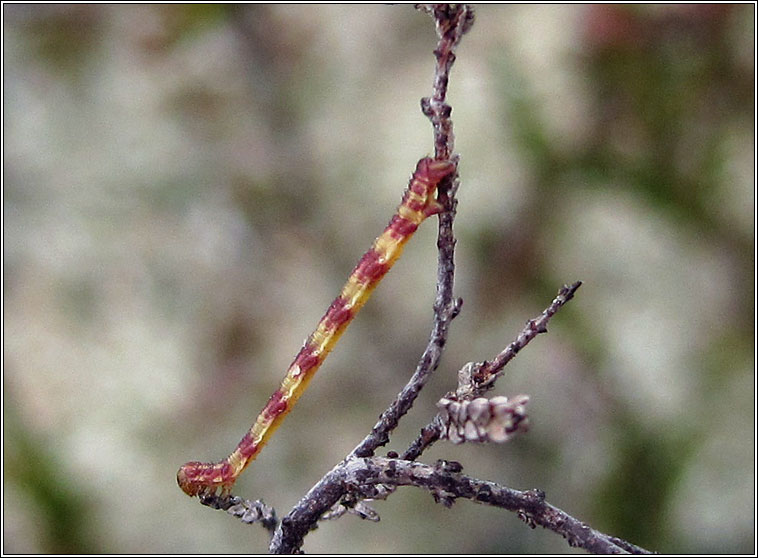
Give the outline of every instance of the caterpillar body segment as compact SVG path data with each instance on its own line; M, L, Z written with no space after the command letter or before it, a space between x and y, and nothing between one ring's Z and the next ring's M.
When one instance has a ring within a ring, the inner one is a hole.
M295 357L278 389L272 394L250 429L227 458L217 463L189 462L182 466L177 473L177 481L182 490L190 496L215 494L220 488L222 495L228 495L236 479L254 459L302 394L309 382L350 323L367 301L374 289L400 256L405 244L425 219L441 211L442 207L434 195L440 181L455 171L456 165L452 161L424 158L419 161L397 210L380 236L376 238L372 246L361 258L341 290Z

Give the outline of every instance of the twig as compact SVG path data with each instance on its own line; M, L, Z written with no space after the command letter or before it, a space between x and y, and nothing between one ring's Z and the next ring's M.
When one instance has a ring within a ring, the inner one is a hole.
M477 390L487 390L501 374L504 367L514 356L536 336L547 331L547 325L551 317L566 303L572 299L577 289L581 286L582 282L578 281L570 285L564 285L549 307L545 309L539 317L528 321L526 326L514 342L490 361L484 362L474 374L472 379Z
M648 550L595 530L546 501L544 492L537 490L518 491L498 484L469 477L461 474L462 467L456 462L439 462L434 466L411 461L376 457L350 460L340 469L340 482L360 488L378 483L393 486L416 486L430 491L436 500L450 507L458 497L516 512L522 520L532 527L538 525L562 535L571 547L579 547L597 554L652 554Z
M564 285L549 306L536 318L527 321L527 325L519 334L516 339L492 360L481 363L471 363L459 372L459 376L466 375L469 380L468 385L459 385L457 396L461 399L472 399L480 395L492 387L497 378L502 375L503 369L517 353L539 334L547 332L547 325L554 314L565 304L572 299L576 290L583 284L579 281L569 285ZM416 460L429 447L439 439L443 428L438 416L433 421L421 429L420 435L409 446L401 456L404 460Z
M239 518L242 522L250 524L255 523L259 523L268 530L271 536L273 537L278 521L276 514L275 509L267 505L259 500L251 501L235 496L220 496L213 494L200 496L200 502L204 505L216 509L223 510L232 515Z
M453 156L454 138L450 116L452 109L446 102L446 97L450 71L455 60L455 55L454 51L461 38L472 26L474 22L474 12L468 5L434 4L419 4L415 7L430 14L435 20L439 41L434 53L437 59L432 96L421 99L422 112L433 122L435 145L435 159L449 159Z

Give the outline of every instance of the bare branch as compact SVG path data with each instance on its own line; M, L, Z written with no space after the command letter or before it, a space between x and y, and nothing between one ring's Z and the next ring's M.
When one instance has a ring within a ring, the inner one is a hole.
M303 543L304 536L311 530L315 528L321 516L333 507L347 492L345 484L340 480L344 477L343 468L348 459L345 459L325 475L293 508L282 520L276 531L269 547L269 551L274 554L292 554L298 552Z
M565 304L572 299L577 289L581 286L582 282L578 281L570 285L564 285L550 305L545 309L539 317L528 321L526 326L515 340L492 360L484 362L474 374L472 378L477 394L491 387L496 380L500 376L505 365L524 347L539 334L547 332L547 324L554 314Z
M579 547L596 554L652 554L648 550L595 530L546 501L544 492L537 490L520 491L508 488L492 482L476 479L461 474L462 467L457 462L438 462L436 466L409 461L376 457L350 460L344 464L342 482L361 488L376 483L393 486L416 486L430 491L437 501L450 507L458 497L516 512L522 520L532 527L538 525L562 535L571 547Z
M270 551L276 553L290 553L299 549L306 534L315 527L320 518L349 493L357 484L354 480L345 478L344 469L349 466L354 468L358 458L363 457L356 452L363 446L359 445L348 457L335 467L317 483L283 520L272 541ZM528 321L526 326L514 341L491 361L473 364L469 377L473 379L477 371L486 370L487 374L481 376L485 380L474 390L478 393L486 391L501 373L505 365L538 334L546 332L549 321L561 307L571 299L582 282L577 282L569 286L563 286L554 300L538 317ZM417 458L424 450L438 440L443 429L443 424L438 415L430 424L423 428L419 437L404 453L401 460L388 460L384 458L376 458L370 463L406 463ZM545 504L553 516L543 512L534 523L563 534L572 541L564 532L564 524L567 518L573 521L571 529L588 530L587 541L577 545L590 550L594 540L595 532L556 508ZM412 399L405 393L417 386L419 390L424 383L415 383L412 378L393 405L412 404ZM522 492L498 486L491 483L484 484L497 487L504 494L527 501L532 491ZM433 369L426 368L428 360L423 356L414 378L419 374L426 374ZM627 546L627 552L633 552L637 547L619 539L613 542L613 548ZM372 434L378 430L386 416L394 412L396 408L390 407L384 414ZM433 344L434 333L425 354L435 349L441 351L443 347ZM377 441L369 435L363 443ZM386 482L389 487L398 486L398 482ZM361 497L376 497L375 494L362 494ZM558 517L554 523L545 518ZM606 548L599 553L612 552ZM513 507L499 506L516 511ZM460 497L470 497L461 492ZM438 324L435 313L435 329Z
M309 492L308 502L317 504L321 508L326 507L336 492L346 493L351 490L364 498L374 496L377 484L394 487L413 486L423 488L431 492L436 501L450 507L460 497L479 503L502 508L514 512L531 527L539 525L564 537L570 546L579 547L596 554L652 554L648 550L594 529L546 501L544 492L537 490L518 491L492 482L461 475L462 467L456 462L439 461L435 466L405 460L375 457L371 458L351 458L344 461L327 474L328 482L320 483ZM291 539L283 538L299 533L292 524L285 534L278 530L277 536L283 537L275 548L272 543L272 552L289 553L296 551L302 543L302 538L298 537ZM303 515L313 514L313 510L301 509Z
M564 285L549 306L536 318L527 321L527 325L519 334L516 339L492 360L481 363L470 363L463 367L459 373L459 384L456 395L459 400L470 400L480 395L492 387L497 378L502 375L503 369L517 353L539 334L547 332L547 326L550 320L560 308L573 298L575 292L581 285L581 280L570 285ZM430 446L440 438L444 426L438 415L431 423L421 429L420 434L401 456L404 460L415 460Z
M463 4L418 4L417 9L427 12L435 19L437 34L439 38L438 45L434 52L437 60L434 79L433 92L432 97L426 97L421 100L422 111L432 122L434 130L436 159L449 159L453 157L454 138L450 116L452 109L446 102L446 98L450 72L455 59L454 51L463 36L472 26L474 22L474 12L470 6Z
M232 515L239 518L242 522L250 524L255 523L259 523L268 530L272 538L278 522L275 509L267 505L260 500L252 501L246 500L236 496L218 496L214 494L200 496L200 501L202 504L215 509L223 510Z

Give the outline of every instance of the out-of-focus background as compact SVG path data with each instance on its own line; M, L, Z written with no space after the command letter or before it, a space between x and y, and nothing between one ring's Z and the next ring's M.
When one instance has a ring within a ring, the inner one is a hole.
M247 553L267 550L266 531L199 505L176 487L175 472L185 460L220 460L236 445L356 262L391 216L417 160L432 151L431 127L419 110L419 99L431 92L436 37L431 19L409 6L5 5L4 18L3 362L4 552ZM542 488L550 502L601 530L664 553L749 553L755 551L754 280L754 4L734 5L483 6L459 49L450 88L462 184L458 216L457 293L466 302L452 329L442 366L386 449L402 450L435 412L434 401L455 385L455 373L465 362L491 358L549 303L562 283L584 280L576 297L508 368L495 392L530 394L531 431L504 446L436 445L423 460L458 459L468 474L518 488ZM271 503L281 515L361 439L412 371L429 335L435 276L435 223L424 224L270 444L237 485L235 493ZM351 517L324 523L306 539L306 552L527 553L573 552L559 536L527 527L513 514L461 500L448 510L420 490L405 488L375 506L383 519L377 525Z

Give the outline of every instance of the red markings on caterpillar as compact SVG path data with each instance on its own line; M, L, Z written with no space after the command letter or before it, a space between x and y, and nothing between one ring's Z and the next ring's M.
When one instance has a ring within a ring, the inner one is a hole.
M258 445L252 437L251 433L252 432L248 431L237 446L237 450L238 450L240 454L248 458L252 457L258 450Z
M188 462L177 473L178 484L187 495L214 494L219 490L228 495L236 479L253 460L304 391L308 383L349 324L370 297L372 291L400 256L404 246L423 220L442 211L442 206L435 198L435 192L441 180L455 171L455 163L424 158L419 161L395 214L381 235L376 238L372 246L361 258L349 277L340 294L331 304L315 329L296 356L277 390L273 393L249 430L232 453L225 459L217 463Z
M399 239L413 234L418 227L418 225L399 215L394 215L386 230L394 238Z
M306 343L306 344L297 355L290 368L291 370L297 367L296 375L307 374L310 370L318 367L320 363L320 356L317 348Z
M182 466L177 474L177 481L182 490L190 496L194 496L207 491L208 487L214 487L213 490L219 487L224 491L228 492L236 479L233 473L231 465L226 461L214 464L197 462L190 462Z
M273 419L285 412L287 410L288 402L286 397L280 390L276 390L270 397L262 412L267 417Z
M326 313L322 321L328 330L335 332L345 327L351 321L354 316L353 310L348 301L339 295L332 303Z
M385 255L374 250L370 250L364 254L355 269L353 275L357 282L364 284L376 283L388 272L392 264L384 260Z

